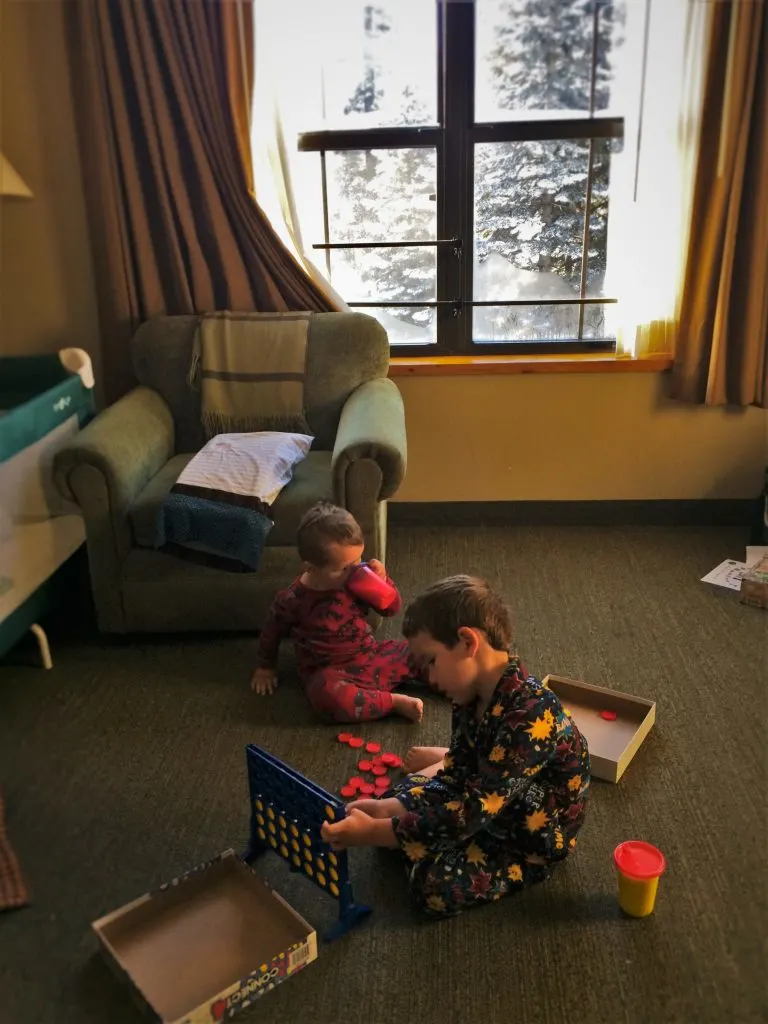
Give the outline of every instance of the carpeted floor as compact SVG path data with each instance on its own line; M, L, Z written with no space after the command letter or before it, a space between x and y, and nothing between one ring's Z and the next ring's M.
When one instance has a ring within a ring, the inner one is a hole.
M698 582L722 558L743 556L744 534L732 529L551 528L401 529L392 531L389 564L407 599L426 581L453 571L485 574L515 606L519 648L532 672L558 672L658 700L657 725L618 786L596 782L587 823L574 858L545 887L438 925L418 920L406 906L400 870L386 852L354 852L352 861L357 897L374 905L375 913L364 927L322 950L317 962L271 993L238 1019L273 1024L302 1020L351 1024L748 1024L766 1020L766 705L768 614L738 604L738 595ZM55 669L37 669L32 646L0 666L0 776L7 803L8 827L31 891L31 907L0 915L0 1019L9 1024L128 1024L142 1019L96 954L89 922L223 849L244 847L248 817L243 745L256 740L331 789L350 774L354 753L334 742L335 729L314 723L295 684L287 680L273 699L255 699L247 689L254 642L247 638L148 638L116 643L62 626L52 636ZM618 841L637 836L659 844L669 860L654 916L641 922L624 919L617 908L611 853ZM445 739L449 706L430 696L421 730L396 719L371 725L366 734L403 753L414 740L433 744ZM319 891L269 856L261 862L265 876L320 930L332 921L333 904Z

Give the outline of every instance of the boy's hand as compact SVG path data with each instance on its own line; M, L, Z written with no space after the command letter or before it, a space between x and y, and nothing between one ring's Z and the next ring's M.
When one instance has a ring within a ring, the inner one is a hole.
M359 809L352 808L344 819L336 823L324 822L321 828L321 837L335 852L349 847L371 845L375 842L371 827L376 820Z
M381 579L386 579L387 575L385 567L378 559L372 559L367 562L370 569Z
M257 695L272 695L277 687L277 679L276 674L273 669L266 667L260 667L255 670L251 679L251 688Z
M353 801L346 805L347 813L358 810L375 819L391 818L395 816L400 817L406 813L406 808L396 797L389 798L363 798Z

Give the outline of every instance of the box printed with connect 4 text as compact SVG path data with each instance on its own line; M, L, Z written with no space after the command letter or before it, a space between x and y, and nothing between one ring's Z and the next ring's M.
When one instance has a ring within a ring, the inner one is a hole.
M317 958L317 933L246 863L230 850L93 923L93 928L107 958L120 977L129 984L137 1000L150 1018L163 1024L215 1024L229 1019Z

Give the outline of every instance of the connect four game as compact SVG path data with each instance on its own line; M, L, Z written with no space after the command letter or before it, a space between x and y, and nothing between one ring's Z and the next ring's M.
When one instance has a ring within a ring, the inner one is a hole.
M288 863L292 871L302 873L339 903L339 919L325 937L328 942L341 936L370 914L371 907L355 904L346 851L335 852L321 839L320 828L325 820L335 821L345 817L345 806L340 800L256 745L247 745L246 756L251 806L251 831L249 844L244 859L250 863L268 849L274 850Z

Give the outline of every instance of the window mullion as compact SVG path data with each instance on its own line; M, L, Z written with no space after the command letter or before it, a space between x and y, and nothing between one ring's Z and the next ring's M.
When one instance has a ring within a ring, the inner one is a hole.
M325 150L320 150L321 172L321 186L322 192L324 243L327 247L330 242L330 228L328 199L327 178L326 153ZM332 277L331 264L330 249L326 248L325 255L326 271L329 283Z
M474 117L474 4L443 2L441 23L443 56L440 85L444 118L442 144L439 151L438 206L438 237L456 237L462 239L462 246L458 254L449 249L438 252L438 299L459 300L458 310L444 306L438 307L438 338L440 347L453 353L469 352L472 344L472 324L471 307L465 304L472 296L473 216L473 155L468 133Z
M588 265L591 210L594 166L594 158L595 138L590 138L588 145L588 166L585 201L580 282L580 296L583 300L586 296ZM599 5L595 2L592 13L592 36L590 79L589 116L594 118L595 110L599 23ZM585 306L581 303L579 310L578 339L582 341L583 337Z

